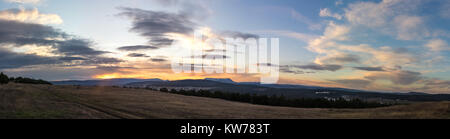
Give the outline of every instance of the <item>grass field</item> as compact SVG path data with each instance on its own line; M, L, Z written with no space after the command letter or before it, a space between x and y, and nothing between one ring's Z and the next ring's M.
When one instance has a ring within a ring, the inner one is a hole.
M65 86L32 85L28 84L9 84L7 85L0 85L0 118L15 119L63 119L67 118L72 119L220 119L243 119L338 119L430 119L450 119L450 102L428 102L371 109L312 109L279 107L265 106L234 102L217 99L185 96L158 92L141 89L134 89L107 87L87 87Z

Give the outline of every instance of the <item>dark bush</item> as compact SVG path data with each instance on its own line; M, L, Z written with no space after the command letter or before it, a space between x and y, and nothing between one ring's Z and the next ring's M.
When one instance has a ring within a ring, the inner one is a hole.
M166 93L170 91L166 88L160 88L161 93L162 92L166 92Z
M39 79L34 79L28 78L18 77L16 78L15 78L14 82L17 83L32 84L42 84L53 85L50 82Z
M9 80L8 76L4 74L3 73L2 71L0 74L0 84L8 84Z
M2 73L0 73L0 84L7 84L9 82L19 83L28 84L42 84L53 85L50 82L39 79L26 78L22 77L15 77L17 78L12 77L8 78L8 76Z

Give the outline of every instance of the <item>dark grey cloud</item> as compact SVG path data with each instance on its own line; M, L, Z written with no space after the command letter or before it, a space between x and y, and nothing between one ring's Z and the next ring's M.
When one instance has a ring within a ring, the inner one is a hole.
M166 36L166 33L172 33L189 34L193 32L196 25L190 18L187 14L178 14L145 10L134 8L121 7L120 9L122 12L118 15L127 17L133 20L132 27L130 30L139 34L149 39L149 43L154 46L159 47L170 45L173 41Z
M201 3L180 1L182 8L178 13L171 13L156 11L145 10L134 8L123 7L119 8L122 12L117 15L121 16L126 17L132 20L132 26L130 30L131 32L135 32L149 40L149 45L159 48L162 47L169 46L175 41L168 37L166 33L176 33L188 35L192 35L193 31L199 26L196 22L201 13L205 13L208 11L206 7L202 7L206 5ZM245 33L234 31L225 31L217 33L220 37L242 38L246 39L249 38L259 38L259 36L254 34ZM174 3L172 2L166 2L169 3Z
M303 69L313 70L324 71L337 71L343 68L343 66L339 65L322 65L314 64L310 64L308 65L298 65L290 66L288 67Z
M212 13L208 6L210 4L210 0L193 1L191 0L152 0L158 4L167 7L180 9L180 14L199 20L204 20L208 18L209 18Z
M93 43L89 40L76 37L49 26L37 24L12 21L0 20L0 47L3 45L12 45L16 47L20 47L24 45L36 45L37 47L46 46L50 46L55 49L52 53L59 55L65 55L61 57L47 57L29 54L23 54L11 52L12 51L1 49L3 58L1 62L2 68L17 68L27 66L46 64L60 64L76 60L83 61L76 64L79 65L108 64L122 62L122 61L118 59L105 57L100 55L110 52L96 50L92 48Z
M352 67L357 70L372 71L386 71L381 67Z
M338 57L334 57L330 60L333 60L337 62L341 62L345 63L350 62L356 63L360 63L360 59L361 60L359 56L358 55L348 54L344 54L346 55L336 56Z
M123 51L136 51L154 49L158 49L158 47L143 45L137 45L133 46L127 46L119 47L118 50Z
M164 6L171 6L175 5L179 3L179 0L152 0L158 3L159 4L160 4Z
M450 88L450 81L446 80L442 80L434 79L435 80L430 80L424 81L427 83L425 83L426 85L435 86L445 86L449 88Z
M2 20L0 18L0 44L6 44L4 43L11 44L17 44L18 46L23 45L29 44L46 45L53 45L57 43L58 41L53 40L49 40L46 38L66 38L68 35L53 28L52 27L38 24L23 23L14 21L10 21Z
M120 71L122 69L137 69L133 67L128 67L114 66L96 66L96 69L102 70L104 71L108 71L110 72L115 71L113 72Z
M257 63L258 66L265 66L270 67L274 67L278 66L279 67L283 67L277 64L269 63Z
M46 57L30 54L23 54L17 53L2 49L0 49L0 69L4 69L17 68L29 66L39 65L50 64L58 64L63 63L57 59L58 58Z
M280 72L294 74L305 74L305 72L304 71L296 70L292 70L289 68L282 67L284 68L280 68Z
M181 10L180 14L184 15L197 20L203 20L207 19L212 15L212 11L209 8L210 0L192 1L183 0L181 4Z
M394 83L396 83L404 85L409 85L418 81L422 79L423 77L421 76L422 74L418 72L408 71L400 71L402 72L398 72L393 78Z
M227 50L225 49L209 49L205 50L202 51L210 53L213 52L227 52Z
M295 66L293 67L285 65L281 65L283 66L279 66L279 68L280 72L284 73L297 74L308 74L315 73L317 72L309 71L304 71L301 69L295 67ZM272 66L272 65L273 64L269 63L268 62L269 66ZM273 66L277 66L278 65L273 65ZM265 65L264 63L263 65Z
M71 40L63 41L59 42L56 46L54 46L56 49L56 53L61 53L67 55L72 55L91 56L96 56L104 54L110 52L104 51L98 51L91 48L88 46L92 46L92 42L88 41L90 40L80 39L69 39Z
M92 78L93 76L101 74L105 74L105 72L101 70L92 69L86 68L63 68L47 67L44 67L40 68L32 68L34 69L15 71L16 70L8 71L7 72L8 75L14 77L28 77L47 80L49 81L62 80L87 80Z
M123 62L126 62L122 60L121 59L105 57L90 57L90 58L79 65L89 65L106 64L115 64Z
M103 64L113 64L118 63L124 61L117 59L113 58L101 57L93 57L89 58L75 57L49 57L41 56L33 54L25 54L13 52L0 48L0 69L10 69L27 67L32 66L42 65L61 66L77 66ZM73 61L80 61L82 62L74 63L70 63Z
M49 45L56 49L55 53L59 54L72 55L90 55L88 56L96 55L100 55L108 52L103 51L97 51L91 48L92 44L89 40L76 38L52 27L38 24L26 23L19 22L13 21L0 20L0 44L11 44L15 45L19 47L25 45L29 45L33 44L38 45ZM52 37L54 39L48 39Z
M153 62L165 62L169 60L162 58L151 58L153 59L149 59Z
M154 37L151 39L151 43L156 46L167 46L171 45L174 41L174 40L162 37Z
M220 32L219 34L224 37L237 38L241 38L245 39L252 38L260 38L260 36L255 34L245 33L234 31L222 31L224 32Z
M150 57L146 55L147 54L135 53L131 53L126 56L131 57Z
M59 60L64 61L71 61L82 60L80 61L88 60L88 59L80 57L63 57L59 58Z
M450 93L450 82L449 80L433 79L425 79L418 82L425 84L421 89L427 90L432 89L437 89L448 90L445 92L439 92L442 93Z
M340 54L335 56L329 57L328 57L321 59L322 62L331 63L360 63L361 59L358 55L351 54L347 54L343 53L345 54Z
M423 79L422 74L418 72L408 71L390 71L392 72L374 74L366 76L365 78L371 80L388 80L394 83L395 84L405 85L409 85L419 81Z
M210 54L206 55L205 53L205 55L201 55L186 57L186 58L201 59L210 59L221 58L226 59L230 58L230 57L226 55Z

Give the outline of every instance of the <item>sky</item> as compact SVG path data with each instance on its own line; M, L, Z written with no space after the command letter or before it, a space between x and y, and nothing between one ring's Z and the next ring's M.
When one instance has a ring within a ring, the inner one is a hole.
M296 84L392 92L409 92L450 93L450 0L322 0L318 1L306 0L88 0L0 0L0 70L12 76L21 76L52 80L77 80L123 78L158 78L168 80L213 78L229 78L239 82L256 82L260 79L258 74L204 73L173 73L171 62L186 47L195 47L183 44L183 49L172 45L180 40L191 40L192 33L198 31L206 32L207 37L264 37L279 38L280 56L279 68L280 72L278 84Z

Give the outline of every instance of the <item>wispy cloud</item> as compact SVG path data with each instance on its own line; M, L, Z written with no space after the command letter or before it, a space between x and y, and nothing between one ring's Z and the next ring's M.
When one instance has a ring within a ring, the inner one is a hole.
M450 47L447 42L441 39L432 39L434 40L430 40L425 46L429 48L432 51L443 51L450 50Z
M58 59L59 58L50 57L46 57L29 54L25 54L17 53L7 50L3 49L0 49L0 69L4 69L19 68L28 66L41 65L56 64L60 64L63 62Z
M314 30L318 30L322 29L322 25L323 24L317 23L313 21L309 18L298 12L292 9L290 12L291 12L291 14L292 18L300 22L307 24L309 27L309 29Z
M45 65L51 64L55 66L84 65L109 64L119 63L123 61L115 58L109 58L102 55L110 52L92 49L93 42L89 40L73 36L53 27L40 24L22 22L7 20L0 20L0 43L3 50L2 52L5 54L4 59L0 63L2 65L10 65L6 67L4 66L1 68L18 68L26 66ZM34 54L28 54L13 52L8 46L12 46L12 48L18 48L26 46L35 48L44 47L50 50L48 53L52 53L53 56L46 56Z
M410 15L415 11L417 11L419 5L420 5L425 1L419 0L384 0L378 3L374 2L356 2L349 5L347 9L345 9L345 18L351 23L355 25L361 25L372 28L377 29L381 31L387 35L391 35L396 37L400 40L406 40L421 39L425 37L430 35L429 31L425 26L423 17Z
M332 17L342 21L330 21L322 35L308 42L307 49L318 54L314 60L315 66L304 66L301 68L318 69L326 69L318 65L339 65L343 67L352 67L355 71L351 73L351 76L333 80L329 80L344 86L354 88L360 88L380 90L387 89L391 86L391 90L407 90L414 86L425 86L421 89L433 92L443 92L447 87L438 86L441 89L431 89L424 80L431 80L418 69L424 68L426 61L434 60L439 57L442 59L441 53L430 53L433 52L442 52L450 49L444 36L431 35L436 29L429 28L426 15L417 13L417 10L421 5L431 1L415 0L383 0L379 2L363 1L365 2L351 2L345 7L341 9L342 14L333 13L329 8L321 9L319 15L323 17ZM421 45L404 47L392 42L425 42L421 48ZM379 45L379 36L387 37L393 39L383 45ZM411 50L422 50L423 53L416 52ZM435 81L441 83L447 83L444 81ZM390 85L385 85L388 81Z
M4 1L13 3L28 4L36 4L41 2L43 0L4 0Z
M414 83L422 79L423 79L422 74L418 72L408 71L403 71L399 70L401 71L395 71L380 73L371 73L365 77L366 79L373 80L388 80L395 84L400 85L409 85Z
M169 60L162 58L151 58L153 59L149 59L153 62L165 62Z
M343 66L339 65L325 65L313 64L309 64L307 65L290 65L287 67L294 68L310 70L325 71L337 71L343 68Z
M133 46L123 46L118 48L118 50L123 51L136 51L147 50L151 50L158 49L158 47L151 46L145 45L137 45Z
M63 21L59 15L55 14L43 14L39 12L36 8L31 10L23 9L25 8L22 8L18 9L12 9L0 11L0 19L7 20L17 21L22 22L32 23L43 24L61 24L64 22Z
M146 55L147 54L135 53L131 53L126 56L131 57L151 57Z
M308 42L315 39L319 37L318 35L314 35L310 34L297 32L285 30L262 30L264 31L260 31L257 33L267 34L271 34L286 37L293 38L304 42Z
M358 79L342 79L340 80L332 80L332 81L342 85L354 88L364 88L368 86L368 85L372 83L370 80Z
M357 70L370 71L387 71L385 70L381 67L352 67Z
M326 8L322 9L321 8L319 15L322 17L332 17L336 19L340 20L344 17L341 15L336 13L332 13L330 9Z
M149 44L158 47L162 47L171 45L174 40L168 37L167 33L173 33L188 34L193 32L196 26L196 25L189 17L182 14L178 14L162 12L150 11L140 9L132 8L127 8L123 7L119 9L122 11L119 15L124 16L129 18L133 21L133 25L131 31L138 33L143 36L149 39Z

